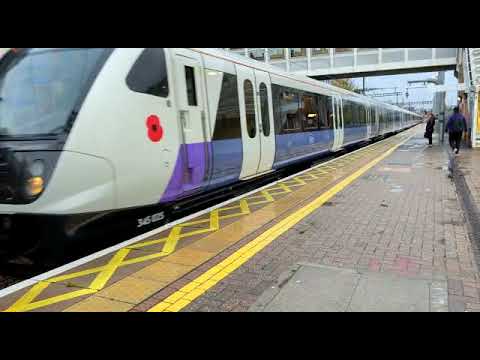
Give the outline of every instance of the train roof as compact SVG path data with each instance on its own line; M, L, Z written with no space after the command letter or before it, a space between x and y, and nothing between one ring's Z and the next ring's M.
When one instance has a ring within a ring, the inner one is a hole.
M341 94L348 97L372 104L381 105L392 110L399 111L417 116L420 116L418 114L391 104L385 103L367 96L346 90L339 87L322 82L303 75L293 74L282 70L277 67L233 53L221 49L205 48L191 48L191 50L222 58L225 60L230 61L261 70L266 71L272 74L284 77L309 84L337 94Z

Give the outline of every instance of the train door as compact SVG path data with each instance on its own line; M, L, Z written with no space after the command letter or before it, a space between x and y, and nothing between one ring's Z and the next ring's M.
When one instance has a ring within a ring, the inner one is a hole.
M274 161L275 153L275 133L274 129L272 97L270 75L266 72L255 70L255 76L257 93L258 115L257 125L260 141L260 160L257 172L262 173L271 170Z
M334 122L333 120L334 128L334 142L333 146L332 151L338 151L342 147L344 140L344 133L343 110L343 103L341 97L332 97L334 113Z
M240 65L236 65L237 72L239 101L240 107L241 129L242 135L243 157L242 170L240 174L240 179L244 179L256 175L259 168L261 156L261 142L259 132L259 118L256 93L255 89L256 85L255 74L253 69Z
M206 96L201 55L184 49L174 49L175 57L174 61L175 65L175 86L177 98L177 102L178 116L180 123L182 141L181 156L183 174L182 179L184 193L188 194L203 185L208 181L209 168L209 135L210 133L206 119Z

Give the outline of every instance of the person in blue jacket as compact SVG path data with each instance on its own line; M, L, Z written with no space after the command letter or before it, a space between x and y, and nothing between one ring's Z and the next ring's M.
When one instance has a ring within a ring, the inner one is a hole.
M452 149L457 155L459 152L463 133L467 131L466 119L459 111L459 107L454 107L454 113L449 119L447 123L445 132L449 132L449 142Z

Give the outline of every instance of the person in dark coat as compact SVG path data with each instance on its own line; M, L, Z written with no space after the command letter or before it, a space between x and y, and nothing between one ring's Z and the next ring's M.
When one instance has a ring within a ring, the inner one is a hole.
M432 146L433 142L433 134L435 125L435 121L436 119L432 112L428 116L428 117L425 134L425 139L426 137L429 141L429 146Z
M449 119L446 126L446 130L449 134L449 142L453 152L454 151L457 155L459 153L461 141L462 139L463 133L467 131L466 119L459 111L459 107L454 107L454 113Z

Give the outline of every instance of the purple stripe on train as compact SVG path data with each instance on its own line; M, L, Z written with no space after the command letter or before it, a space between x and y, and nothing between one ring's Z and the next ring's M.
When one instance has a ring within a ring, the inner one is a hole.
M237 182L241 171L243 159L243 149L241 139L229 139L225 140L216 140L210 143L187 144L181 146L172 177L160 202L170 202L186 197L200 191L207 191ZM276 169L328 152L333 144L333 130L328 130L280 135L276 135L276 153L273 168ZM367 134L366 127L345 129L345 143L353 142L364 139Z
M186 195L195 189L205 184L208 167L208 159L210 159L211 145L210 143L199 143L195 144L181 144L174 171L166 190L161 199L160 202L166 202L175 200L182 195Z
M227 185L238 181L242 165L243 157L242 143L240 139L229 139L227 140L218 140L211 143L202 143L181 145L174 171L166 190L160 201L161 202L170 202L190 195L200 190L208 190Z

